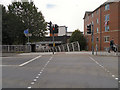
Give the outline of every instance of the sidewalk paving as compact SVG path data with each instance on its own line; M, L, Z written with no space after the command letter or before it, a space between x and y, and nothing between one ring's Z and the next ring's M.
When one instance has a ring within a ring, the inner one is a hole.
M18 55L51 55L54 53L50 52L33 52L29 53L2 53L2 57L12 57ZM110 53L103 51L99 52L96 52L98 53L94 52L94 55L109 56L120 56L120 52L115 52L117 53L113 52ZM87 54L92 55L92 52L90 51L83 51L77 52L78 51L74 52L55 52L55 54L63 54L61 53L68 54Z
M112 52L110 53L103 51L100 52L94 52L94 56L95 55L108 56L120 56L120 52ZM66 52L66 54L74 54L72 53L77 54L87 54L92 55L92 51L82 51L80 52Z

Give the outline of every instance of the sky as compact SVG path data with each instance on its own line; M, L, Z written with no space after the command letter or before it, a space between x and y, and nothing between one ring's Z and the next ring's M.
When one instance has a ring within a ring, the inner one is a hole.
M85 11L92 11L94 10L102 4L108 0L32 0L37 8L38 8L38 11L41 11L44 17L46 22L52 21L53 24L57 24L59 26L64 26L68 27L67 31L70 32L75 31L73 30L79 29L80 31L84 31L84 22L83 18L85 13ZM5 6L11 4L12 0L0 0L0 4L4 4Z

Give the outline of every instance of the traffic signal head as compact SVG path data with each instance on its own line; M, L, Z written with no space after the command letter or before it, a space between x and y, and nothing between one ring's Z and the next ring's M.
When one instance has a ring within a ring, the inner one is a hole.
M56 23L55 26L55 32L53 33L58 33L58 27L59 27Z
M91 24L89 25L87 25L87 34L91 34Z
M48 24L48 30L50 30L51 32L52 27L52 23L51 20Z

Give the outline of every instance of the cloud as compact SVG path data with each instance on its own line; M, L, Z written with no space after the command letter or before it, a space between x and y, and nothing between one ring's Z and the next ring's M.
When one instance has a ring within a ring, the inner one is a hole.
M54 4L47 4L46 7L46 8L50 9L51 8L53 8L57 6Z

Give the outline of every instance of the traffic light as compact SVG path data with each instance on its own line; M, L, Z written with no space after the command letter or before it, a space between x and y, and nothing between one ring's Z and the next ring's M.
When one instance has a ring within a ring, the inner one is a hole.
M56 33L55 32L55 26L53 24L52 28L51 32L52 30L52 34Z
M55 29L54 33L58 33L58 27L59 27L56 23L55 25Z
M48 24L48 26L49 28L47 29L51 31L52 27L52 23L51 20Z
M90 24L88 25L87 26L87 34L91 34L91 24Z

